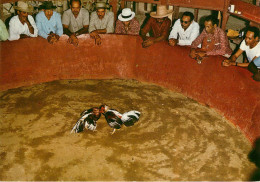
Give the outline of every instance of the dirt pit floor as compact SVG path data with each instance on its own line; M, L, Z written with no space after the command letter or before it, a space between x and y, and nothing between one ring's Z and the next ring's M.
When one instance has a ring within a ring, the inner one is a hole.
M242 133L232 124L212 109L204 106L180 94L155 85L143 83L133 80L115 80L71 80L57 81L0 92L1 105L0 139L1 158L0 167L0 180L62 180L102 181L113 180L122 181L179 180L190 180L194 181L201 180L248 180L256 167L248 161L247 156L251 149L251 145ZM82 133L70 134L71 129L80 117L80 113L84 110L95 106L99 106L104 103L123 113L133 109L138 110L142 113L139 122L131 127L123 127L111 135L112 128L108 126L103 116L99 119L96 133L85 129Z

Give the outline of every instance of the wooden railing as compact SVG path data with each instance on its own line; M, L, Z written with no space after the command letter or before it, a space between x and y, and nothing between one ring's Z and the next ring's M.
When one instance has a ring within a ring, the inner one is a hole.
M165 5L174 6L174 10L173 19L176 19L178 16L179 11L179 7L185 7L194 8L195 10L195 20L197 20L198 14L198 9L201 9L214 10L222 12L222 20L221 25L222 29L225 29L228 18L228 9L230 2L230 0L217 0L219 1L213 0L121 0L121 8L124 8L124 5L126 1L130 1L147 3L156 4L160 4Z
M251 25L256 26L260 26L260 6L258 6L244 2L240 0L230 0L230 4L236 5L235 6L235 11L237 11L241 12L241 14L235 13L228 13L231 15L239 17L246 20L250 21Z
M260 25L260 7L252 4L246 3L240 0L186 0L121 0L120 6L121 9L125 7L125 2L142 3L161 4L163 5L174 6L174 10L173 19L178 19L179 7L183 7L194 8L195 10L194 14L195 16L195 20L197 20L198 14L198 10L201 9L214 10L218 11L222 13L222 17L221 26L223 30L225 30L227 21L230 14L241 18L249 21L253 24ZM120 0L110 0L110 5L112 6L115 17L116 17L118 10L117 5L119 1ZM234 13L229 13L227 8L231 5L229 4L234 4L235 6L235 10L240 11L241 15ZM2 4L7 3L13 3L19 0L2 0L0 5L2 8ZM43 0L36 0L39 1L45 1Z

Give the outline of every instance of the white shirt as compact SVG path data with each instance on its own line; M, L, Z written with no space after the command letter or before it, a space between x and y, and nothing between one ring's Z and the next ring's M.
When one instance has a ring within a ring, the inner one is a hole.
M177 37L179 41L178 45L184 46L187 45L191 45L194 40L198 37L199 33L199 24L193 20L189 27L185 30L182 28L180 19L178 19L174 24L173 28L172 26L172 31L170 32L169 39L177 39Z
M22 24L19 19L18 15L17 15L13 17L12 17L9 23L9 39L7 40L13 41L11 40L16 40L20 39L20 35L23 34L24 34L31 37L37 37L38 33L38 29L37 28L34 20L32 16L30 15L28 15L28 19L32 26L33 26L34 30L34 34L31 34L29 30L28 25L26 23Z
M250 47L246 45L245 40L243 40L240 46L240 49L246 52L247 57L249 62L251 62L254 57L259 57L260 55L260 42L258 42L258 43L254 48L250 49Z

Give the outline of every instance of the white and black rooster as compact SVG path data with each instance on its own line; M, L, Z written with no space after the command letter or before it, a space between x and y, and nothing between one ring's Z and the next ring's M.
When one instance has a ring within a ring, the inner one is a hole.
M111 134L115 134L113 133L117 130L115 129L120 129L122 125L128 126L126 127L132 126L138 121L141 113L138 111L133 110L125 113L123 114L119 113L117 110L113 109L108 109L110 108L106 105L101 105L100 108L100 113L102 113L105 117L108 124L113 130Z
M81 113L81 117L77 122L71 131L71 133L78 133L83 131L84 129L85 128L89 130L95 131L97 126L97 122L98 120L101 116L100 109L96 107L93 107L93 108L86 110L85 111Z

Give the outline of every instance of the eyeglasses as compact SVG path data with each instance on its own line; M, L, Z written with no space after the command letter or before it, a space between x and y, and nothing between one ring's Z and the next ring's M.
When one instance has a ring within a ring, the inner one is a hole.
M185 21L181 20L181 23L187 24L191 21Z

